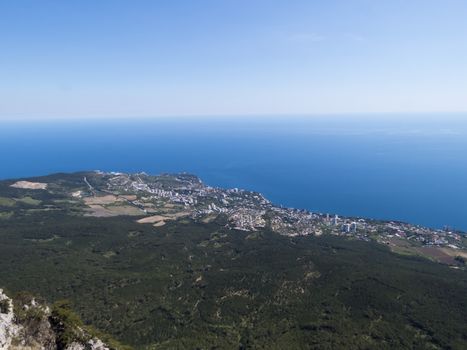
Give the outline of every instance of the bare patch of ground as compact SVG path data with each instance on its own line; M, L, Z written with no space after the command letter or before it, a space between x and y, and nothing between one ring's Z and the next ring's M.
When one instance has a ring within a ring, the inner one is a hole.
M139 216L144 215L144 212L140 209L136 207L129 205L116 205L114 206L107 206L106 208L117 215L122 215Z
M165 216L159 215L153 215L155 216L151 216L143 218L139 220L137 220L137 222L142 224L151 223L155 223L166 220L170 220L170 218Z
M192 213L188 212L179 212L177 213L176 213L168 215L168 216L173 218L176 219L180 218L181 217L189 216Z
M139 220L137 220L138 223L145 224L153 224L153 226L158 227L165 225L167 221L176 220L179 218L184 217L190 215L190 213L188 212L178 212L178 213L159 215L155 215L143 218Z
M110 194L109 195L99 196L86 197L83 199L85 204L90 208L87 209L88 213L84 216L107 217L118 216L122 215L123 216L127 215L132 216L140 216L144 215L144 211L139 208L125 203L127 203L130 197L132 199L137 196L118 196Z
M93 205L103 205L112 204L116 202L120 202L124 200L122 199L121 199L114 195L107 195L103 196L98 196L88 197L84 198L84 200L85 204L90 206Z
M81 198L83 194L83 191L79 190L78 191L72 192L71 195L72 197L77 198Z
M209 223L213 221L217 218L217 215L209 215L205 217L201 220L204 223Z
M146 223L156 223L161 221L174 220L178 219L178 218L190 215L190 213L188 212L179 212L177 213L160 215L156 215L143 218L137 221L139 223L145 224Z
M88 213L84 215L87 216L106 217L124 215L137 216L141 216L142 212L137 208L127 205L110 206L106 207L99 205L95 204L91 204L89 207Z
M135 195L123 195L119 196L127 200L132 201L136 200L137 198L137 196Z
M447 248L439 248L441 251L450 256L455 257L460 256L467 259L467 251L459 249Z
M434 246L430 247L426 246L415 246L409 242L405 240L397 238L391 238L389 241L391 250L396 253L404 255L411 255L420 256L445 264L451 265L456 264L455 257L459 256L463 257L467 259L467 251L463 250L446 247L438 247Z
M33 182L25 181L19 181L9 186L11 187L23 189L43 190L47 189L48 184L44 183Z
M85 214L85 216L104 217L108 217L124 215L135 216L142 216L142 211L135 207L127 205L111 206L103 207L105 206L94 204L89 205L90 209L88 209L88 213Z
M115 214L111 212L111 211L100 205L89 205L88 213L85 214L85 216L104 217L108 217L115 216Z
M412 244L408 241L400 238L394 237L388 239L390 249L394 252L403 255L423 255L423 253L417 251L417 247Z
M415 250L423 255L438 261L445 264L454 264L455 260L454 259L457 254L453 256L449 254L444 250L449 248L431 247L420 247Z

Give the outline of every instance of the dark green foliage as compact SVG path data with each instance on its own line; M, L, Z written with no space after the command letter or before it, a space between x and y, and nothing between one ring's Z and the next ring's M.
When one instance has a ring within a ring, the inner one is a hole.
M288 238L267 231L253 233L227 230L223 217L206 225L189 221L171 222L162 227L138 224L130 217L98 218L74 216L65 211L29 212L25 215L15 207L15 217L0 221L0 284L14 291L29 290L36 295L42 295L50 302L67 298L71 302L55 304L53 313L56 327L61 331L61 344L67 344L75 335L67 325L79 325L92 334L89 324L136 348L173 349L467 349L467 273L462 270L457 270L416 257L395 255L382 245L342 239L331 236ZM38 191L27 195L47 203L63 195ZM73 184L73 176L56 178ZM80 322L70 310L74 309L85 322Z
M71 309L70 302L65 300L58 301L53 305L50 319L50 323L56 335L56 344L58 350L64 349L73 342L77 342L86 343L88 339L87 335L82 330L83 325L80 319Z
M131 348L123 345L108 335L88 325L84 325L80 318L72 309L70 301L66 300L62 300L54 303L49 320L53 330L56 335L56 343L57 349L64 349L73 342L77 342L85 344L92 338L98 338L107 344L111 349L130 350Z

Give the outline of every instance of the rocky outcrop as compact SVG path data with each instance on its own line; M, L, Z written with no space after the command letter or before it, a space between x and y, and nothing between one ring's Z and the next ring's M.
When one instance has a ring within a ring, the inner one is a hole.
M13 339L20 333L21 327L15 323L15 319L13 311L13 304L11 299L4 294L2 289L0 289L0 349L9 349L11 345Z
M36 299L25 293L19 294L17 299L14 300L6 295L2 289L0 289L0 350L111 350L106 344L85 330L74 315L61 304L51 310L50 308L42 303L37 302Z

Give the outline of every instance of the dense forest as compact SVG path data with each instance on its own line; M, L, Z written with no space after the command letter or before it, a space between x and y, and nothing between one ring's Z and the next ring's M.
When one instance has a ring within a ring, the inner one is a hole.
M201 223L185 218L170 222L161 227L137 224L134 217L124 216L102 218L73 215L73 204L65 205L66 210L54 210L52 204L66 199L59 192L33 191L20 192L23 199L12 204L8 199L19 198L20 191L0 183L0 286L13 293L28 291L52 303L65 299L84 322L137 349L454 349L467 349L467 273L463 270L455 269L417 257L394 254L382 245L330 236L285 237L265 230L253 232L236 231L225 227L225 218L221 215L214 221ZM62 183L72 183L74 178L69 178Z

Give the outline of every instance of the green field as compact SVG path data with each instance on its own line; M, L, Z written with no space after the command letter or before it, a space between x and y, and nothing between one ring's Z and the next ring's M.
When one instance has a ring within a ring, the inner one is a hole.
M16 202L15 200L9 198L1 197L0 198L0 207L11 207L15 206Z

